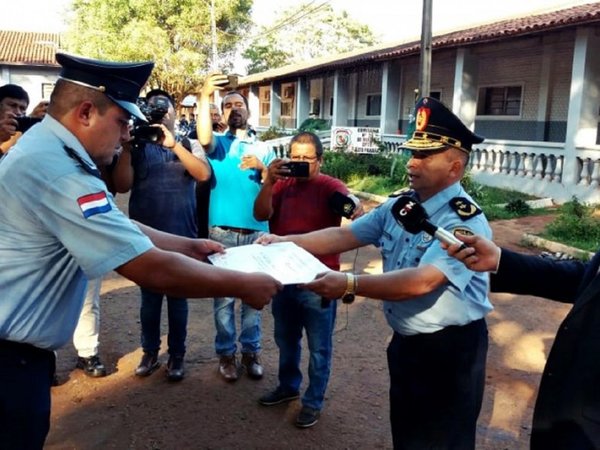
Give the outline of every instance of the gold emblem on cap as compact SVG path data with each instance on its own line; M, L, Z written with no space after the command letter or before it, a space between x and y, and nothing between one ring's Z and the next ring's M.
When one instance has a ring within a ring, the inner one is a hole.
M428 108L422 107L417 111L416 120L416 130L421 131L425 129L428 123L429 117L432 111Z

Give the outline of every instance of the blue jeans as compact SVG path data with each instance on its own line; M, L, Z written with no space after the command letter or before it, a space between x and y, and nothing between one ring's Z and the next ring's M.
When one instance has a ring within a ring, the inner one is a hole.
M286 391L299 391L302 375L300 369L302 330L305 328L310 355L308 369L309 384L302 398L302 405L321 410L331 370L332 349L332 336L335 324L337 301L331 301L326 308L322 308L320 296L312 292L289 285L274 297L272 303L272 311L274 319L274 331L275 341L280 351L278 376L280 388Z
M216 297L214 301L214 317L216 330L215 345L216 353L221 356L235 354L237 350L236 339L235 308L235 298L229 297ZM241 309L241 328L239 338L242 353L258 353L261 348L261 313L242 302ZM217 227L212 227L209 231L209 238L221 243L226 247L232 247L251 244L260 236L261 232L257 232L249 234L242 234Z
M154 292L141 288L141 306L140 310L141 330L141 344L144 352L159 352L161 343L160 335L161 312L164 294ZM185 343L187 332L188 306L187 299L167 296L168 318L168 354L174 356L183 356L185 353Z

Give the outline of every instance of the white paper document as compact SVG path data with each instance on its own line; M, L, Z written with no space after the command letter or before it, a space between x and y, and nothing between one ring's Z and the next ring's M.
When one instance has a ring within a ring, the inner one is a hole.
M208 256L209 261L216 266L248 273L253 272L262 272L270 275L285 285L290 284L306 283L314 279L317 274L331 270L311 254L295 244L290 242L283 242L265 245L255 244L229 248L222 254L215 254Z

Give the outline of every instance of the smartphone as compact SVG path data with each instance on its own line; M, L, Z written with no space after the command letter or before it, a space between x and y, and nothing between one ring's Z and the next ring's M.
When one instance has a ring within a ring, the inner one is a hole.
M305 161L291 161L286 163L281 166L282 169L288 169L290 172L286 175L290 177L307 178L309 177L309 163Z
M42 120L41 118L35 118L27 116L18 116L20 117L16 117L17 123L16 131L22 132L23 133L33 126L34 125Z
M239 77L236 75L227 75L227 80L228 78L227 84L223 86L225 90L234 90L237 88L239 81Z

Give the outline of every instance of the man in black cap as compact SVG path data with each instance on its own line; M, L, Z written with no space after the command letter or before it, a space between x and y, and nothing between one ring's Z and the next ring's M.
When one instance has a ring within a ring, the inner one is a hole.
M56 60L64 67L52 94L47 114L41 123L26 133L0 162L0 196L3 202L0 212L0 284L3 290L0 305L0 415L0 449L41 449L49 429L50 407L50 388L54 371L54 351L71 338L80 313L88 279L97 278L112 270L146 288L176 296L204 298L220 295L236 295L257 309L263 307L280 287L279 283L265 274L246 274L217 268L197 261L212 252L221 250L222 246L212 241L178 237L130 221L117 207L97 169L98 165L110 163L117 148L129 138L131 115L145 119L135 102L153 67L153 63L111 63L59 54Z
M340 253L369 244L377 245L381 250L384 273L379 275L327 272L304 286L327 299L341 299L349 303L356 295L383 300L384 314L394 333L387 351L390 378L390 416L394 449L471 449L475 447L476 424L483 396L487 347L487 329L484 316L493 309L487 297L489 279L485 275L473 273L449 256L428 233L407 230L395 216L395 204L414 204L420 202L433 223L453 233L474 233L490 236L491 230L484 216L460 184L473 144L481 142L482 138L474 134L446 107L435 99L425 97L418 102L416 128L411 138L403 146L412 153L407 165L410 189L398 198L392 198L378 208L347 226L330 228L305 234L286 236L265 235L257 241L262 243L292 241L316 255Z

